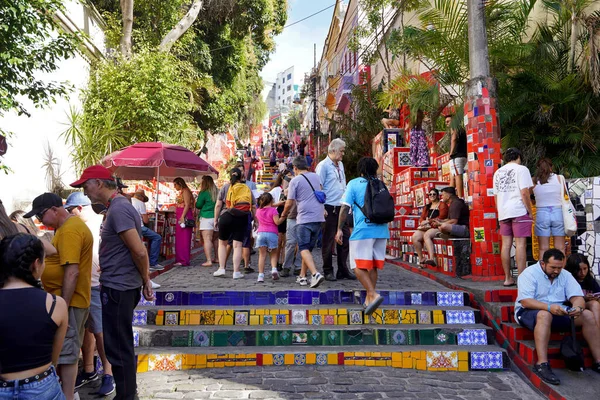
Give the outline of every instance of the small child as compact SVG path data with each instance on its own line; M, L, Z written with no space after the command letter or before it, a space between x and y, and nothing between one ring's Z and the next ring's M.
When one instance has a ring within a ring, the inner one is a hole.
M278 226L282 221L277 210L274 206L274 199L270 193L263 193L258 199L258 208L256 215L259 224L257 232L258 236L256 242L256 247L259 248L259 267L258 282L264 282L264 271L267 252L270 252L271 269L272 280L279 280L279 275L277 270L278 252Z

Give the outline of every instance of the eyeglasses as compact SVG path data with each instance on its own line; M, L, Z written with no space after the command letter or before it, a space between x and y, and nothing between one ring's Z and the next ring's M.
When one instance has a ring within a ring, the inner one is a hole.
M432 196L437 196L437 194L435 193L430 193L427 195L431 197Z
M51 208L47 208L42 211L43 212L38 213L35 215L38 220L39 221L41 222L45 213Z
M78 207L76 206L72 206L65 209L70 213L72 213L72 211L76 208Z

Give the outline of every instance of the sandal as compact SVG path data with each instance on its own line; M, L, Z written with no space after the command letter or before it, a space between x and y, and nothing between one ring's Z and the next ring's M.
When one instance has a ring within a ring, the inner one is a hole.
M428 265L433 267L436 268L437 268L437 264L434 260L428 259L422 263L425 265Z

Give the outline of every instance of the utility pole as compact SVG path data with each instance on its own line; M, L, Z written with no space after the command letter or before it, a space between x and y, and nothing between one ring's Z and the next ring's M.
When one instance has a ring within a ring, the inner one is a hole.
M484 277L488 279L498 280L505 279L500 256L500 237L497 231L497 212L493 189L493 174L501 164L500 126L498 120L497 95L497 81L490 75L485 16L485 0L468 0L468 27L470 80L465 85L464 119L467 136L468 181L467 201L473 206L470 213L471 263L471 271L456 271L460 275L469 274L476 279Z

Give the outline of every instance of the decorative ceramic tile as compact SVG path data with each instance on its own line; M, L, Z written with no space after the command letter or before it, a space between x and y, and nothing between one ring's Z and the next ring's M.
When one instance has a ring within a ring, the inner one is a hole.
M179 318L180 314L179 311L166 311L165 314L165 325L179 325Z
M170 371L181 370L182 368L183 355L179 354L167 354L169 355L161 354L157 355L151 354L148 357L148 371Z
M228 334L227 343L231 346L244 346L246 343L246 336L245 332L241 331L230 331L232 332L228 332Z
M322 323L322 315L312 315L311 318L311 324L314 325L321 325Z
M236 312L235 313L235 325L248 325L248 314L250 314L246 311L238 311Z
M278 337L278 344L281 345L288 345L292 344L292 336L291 332L287 331L280 331Z
M136 330L133 330L134 347L138 347L139 346L140 332Z
M440 331L435 334L434 344L440 345L451 344L455 344L451 341L453 340L453 336L448 333L443 331Z
M408 344L407 341L407 335L405 331L397 330L398 331L393 331L393 333L391 333L391 344L398 345L404 345Z
M278 325L283 324L283 325L287 324L287 321L288 315L283 314L280 314L276 315L276 322Z
M193 331L192 334L192 346L197 347L206 347L210 346L210 337L206 332L202 331Z
M363 314L362 310L348 310L349 318L349 324L352 325L362 325L363 323Z
M273 365L279 366L284 365L284 354L273 354Z
M464 300L463 293L459 292L437 292L437 306L464 306Z
M134 310L133 321L133 326L142 326L147 324L147 310Z
M293 332L292 335L292 344L307 344L308 342L308 334L305 332Z
M317 365L327 365L328 358L326 353L317 353L316 357L316 361Z
M259 339L259 344L265 346L270 346L274 345L274 337L271 331L264 331L260 334Z
M430 324L432 323L431 316L431 311L427 310L419 310L418 313L418 323L421 324Z
M304 354L295 354L294 357L294 364L297 365L305 365L306 363L306 355Z
M273 325L273 316L271 315L264 315L263 320L263 324L266 325Z
M396 309L388 309L384 310L384 320L386 323L390 323L390 321L398 321L399 317L399 311Z
M332 315L325 315L324 318L324 324L327 325L334 325L335 323L335 317Z
M310 304L315 305L319 305L320 303L320 299L317 297L313 297L312 299L312 303Z
M458 345L487 345L487 333L485 329L468 329L458 333Z
M215 310L201 310L199 314L200 318L200 324L203 325L214 325L215 323Z
M498 351L499 352L471 352L471 369L503 369L503 361L502 352Z
M446 313L446 324L475 324L475 319L474 312L471 310L464 311L462 310L447 310Z
M440 368L458 368L458 352L454 351L427 351L427 368L439 369Z
M155 299L151 300L150 301L145 299L143 295L142 295L138 304L138 305L143 306L154 306L156 305L156 301Z
M292 310L292 324L297 325L305 325L308 323L307 320L307 314L306 310Z
M421 305L422 303L422 293L411 293L411 304L414 305Z

